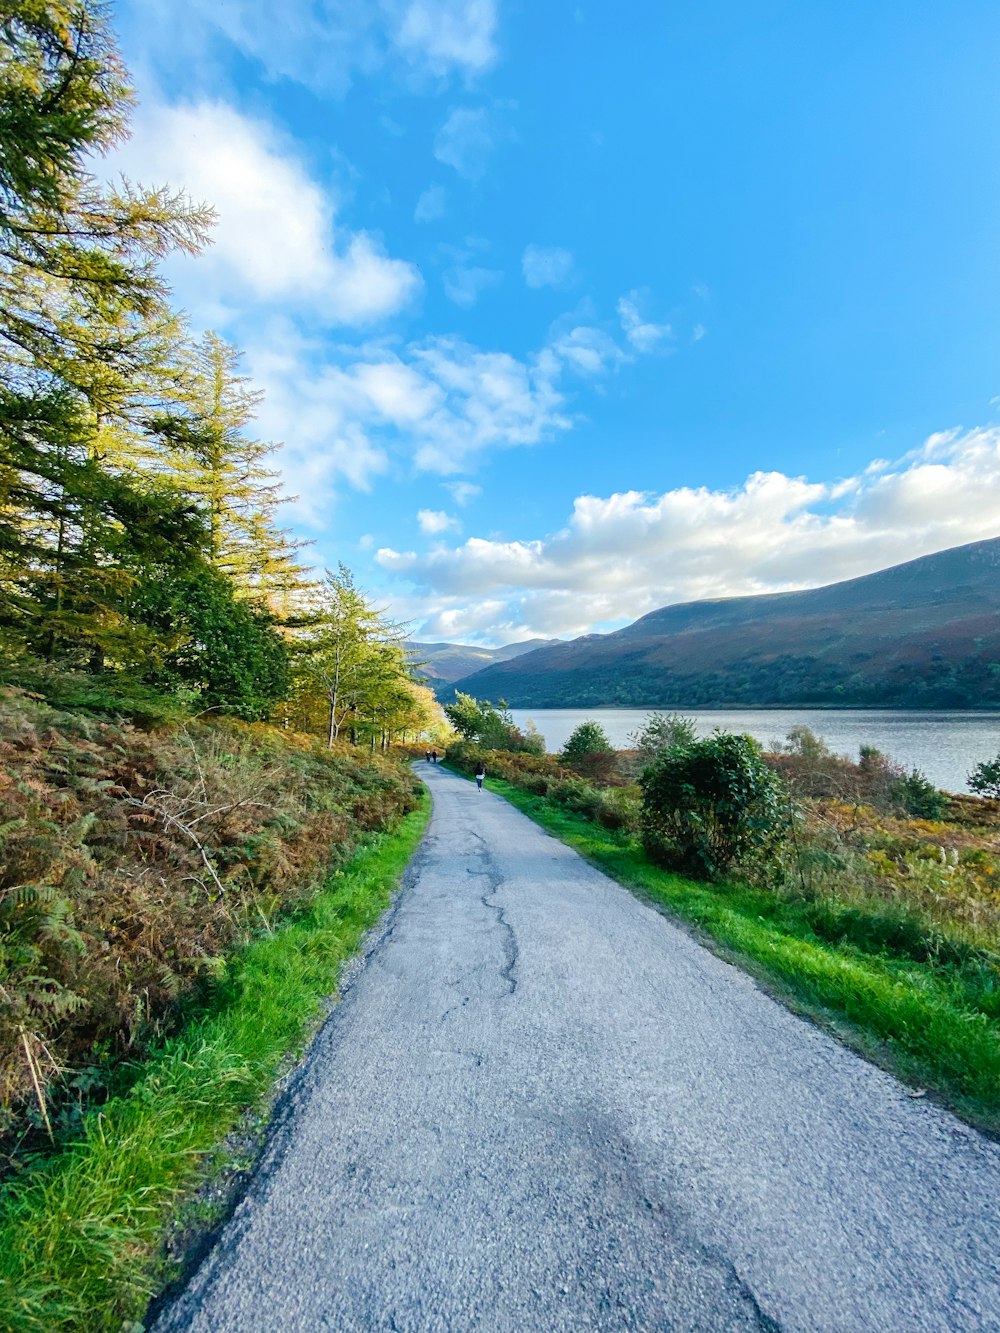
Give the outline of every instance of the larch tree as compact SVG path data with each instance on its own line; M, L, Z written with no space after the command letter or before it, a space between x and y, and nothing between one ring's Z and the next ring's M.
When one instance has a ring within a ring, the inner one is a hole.
M167 293L157 268L162 257L178 248L193 252L203 244L210 215L168 191L98 186L88 170L91 157L111 149L126 134L131 96L102 3L37 0L8 5L0 20L0 624L51 658L61 644L98 655L123 648L131 630L121 608L135 558L196 550L201 541L200 524L189 506L149 476L138 481L108 468L101 456L101 386L127 383L133 375L134 333L140 327L167 315Z
M174 467L179 487L201 507L209 526L209 561L233 582L242 595L263 602L279 613L287 612L291 595L306 587L306 573L295 558L300 546L278 524L278 512L288 498L283 493L278 473L269 465L277 445L259 440L248 431L263 395L250 387L249 378L240 372L240 351L210 330L186 352L182 393L191 416L193 435L175 455Z

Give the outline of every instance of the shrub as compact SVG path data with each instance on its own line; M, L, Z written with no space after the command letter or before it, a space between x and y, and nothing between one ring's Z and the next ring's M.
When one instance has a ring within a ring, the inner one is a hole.
M643 726L635 732L630 734L628 738L644 766L652 762L664 751L692 744L697 739L694 721L677 713L669 714L653 713L646 720Z
M940 820L948 810L948 797L934 786L920 770L914 768L907 776L897 779L892 790L892 796L895 802L906 814L916 819Z
M1000 800L1000 753L995 758L980 763L969 774L967 780L969 788L978 795Z
M608 788L601 791L597 820L605 827L612 829L623 829L633 833L638 832L640 826L641 800L639 788L633 786Z
M782 784L765 762L759 745L749 736L717 732L711 737L664 753L643 773L641 831L647 854L658 864L702 878L716 878L738 860L775 850L784 839L788 821L781 802Z
M616 754L603 728L596 722L589 720L577 726L567 741L559 756L562 763L579 773L597 781L606 781L613 774L616 764Z

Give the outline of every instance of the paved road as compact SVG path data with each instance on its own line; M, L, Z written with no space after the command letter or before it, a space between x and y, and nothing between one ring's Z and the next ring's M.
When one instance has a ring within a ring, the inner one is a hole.
M290 1094L256 1182L184 1295L157 1323L155 1333L287 1333L317 1330L540 1330L799 1330L803 1333L899 1333L1000 1330L1000 1150L768 999L740 972L714 957L497 798L443 771L421 768L435 797L433 821L387 932L318 1039Z

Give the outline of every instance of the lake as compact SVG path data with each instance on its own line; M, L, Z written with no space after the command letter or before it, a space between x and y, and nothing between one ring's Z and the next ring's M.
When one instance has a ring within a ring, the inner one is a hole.
M804 724L824 739L834 751L856 759L861 744L872 744L908 769L917 767L938 787L952 791L967 791L966 779L971 767L1000 753L1000 713L881 710L678 710L694 721L699 735L709 735L715 728L749 734L767 747L784 738L792 727ZM533 720L551 753L560 750L576 725L589 718L599 722L616 748L627 748L629 734L640 728L652 709L511 709L512 718L520 727Z

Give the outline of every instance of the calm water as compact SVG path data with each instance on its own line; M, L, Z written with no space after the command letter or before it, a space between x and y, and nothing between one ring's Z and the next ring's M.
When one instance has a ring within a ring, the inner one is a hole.
M1000 713L879 710L759 710L676 710L693 719L700 736L710 734L715 728L749 734L766 746L785 737L792 727L803 723L824 739L834 751L856 759L861 744L872 744L907 768L919 767L936 786L951 791L967 791L966 776L973 766L1000 753ZM511 713L518 726L533 721L545 739L547 750L558 751L578 724L590 717L601 723L615 748L626 748L629 734L641 727L650 709L559 709L515 710Z

